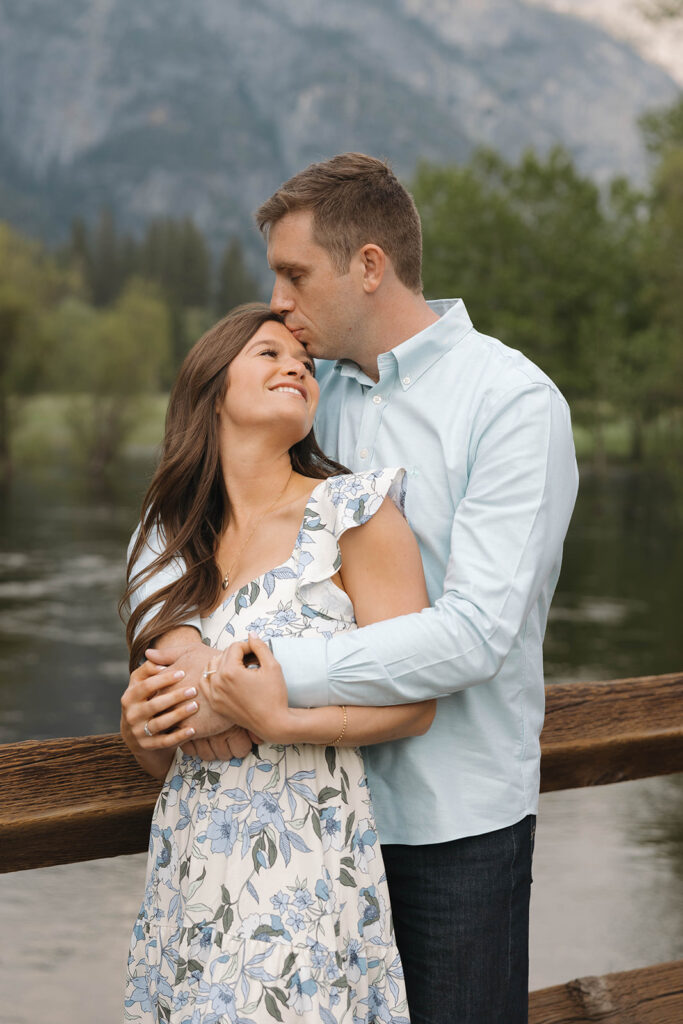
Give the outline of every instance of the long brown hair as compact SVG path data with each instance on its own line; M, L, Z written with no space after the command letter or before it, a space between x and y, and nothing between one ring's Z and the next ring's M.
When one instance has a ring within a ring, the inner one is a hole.
M228 366L262 325L269 321L284 323L283 318L259 302L237 307L202 336L184 360L170 398L160 461L143 501L140 528L129 556L127 588L120 603L120 611L127 608L135 589L180 557L185 564L185 573L172 583L145 597L130 616L126 632L131 670L141 662L145 650L168 631L183 624L191 614L215 604L220 594L221 579L215 556L218 541L229 519L230 509L219 458L217 403L225 396ZM323 454L312 431L289 450L293 470L319 480L347 470ZM156 557L143 569L131 575L136 562L149 542ZM156 607L150 621L142 623Z

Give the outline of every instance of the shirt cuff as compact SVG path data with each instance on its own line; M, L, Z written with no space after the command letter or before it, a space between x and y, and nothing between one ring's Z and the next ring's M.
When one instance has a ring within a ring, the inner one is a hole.
M328 690L327 643L324 638L273 638L272 643L273 654L281 666L287 687L289 706L298 708L324 707L329 704Z

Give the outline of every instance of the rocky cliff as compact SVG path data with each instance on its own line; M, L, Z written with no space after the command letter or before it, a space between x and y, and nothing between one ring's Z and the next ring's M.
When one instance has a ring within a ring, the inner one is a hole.
M0 215L28 231L56 238L75 214L91 217L106 203L125 226L134 230L152 215L189 213L218 244L234 231L247 232L251 211L281 180L308 162L350 148L389 157L401 175L410 176L417 160L462 160L476 144L490 144L512 158L529 144L542 150L559 141L569 147L583 169L601 178L620 172L638 178L645 166L635 119L646 109L671 101L677 90L672 78L595 25L516 0L246 0L0 0Z

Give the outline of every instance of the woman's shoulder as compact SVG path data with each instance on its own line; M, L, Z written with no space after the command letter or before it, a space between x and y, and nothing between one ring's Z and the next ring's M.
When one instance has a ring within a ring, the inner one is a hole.
M327 520L328 527L338 536L350 528L364 524L378 512L386 498L390 499L404 515L405 497L405 469L398 467L387 467L355 473L336 474L322 481L315 489L312 496L318 507L319 514Z

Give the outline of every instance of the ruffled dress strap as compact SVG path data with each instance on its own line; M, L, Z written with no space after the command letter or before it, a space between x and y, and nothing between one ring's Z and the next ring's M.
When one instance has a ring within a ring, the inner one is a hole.
M332 582L332 578L340 569L342 564L339 538L348 530L364 524L374 516L388 497L405 516L405 470L401 468L385 468L376 470L330 477L315 488L309 500L297 546L297 596L303 607L303 614L312 619L333 619L351 624L355 622L352 604L346 593ZM322 622L311 622L319 632L325 632Z

